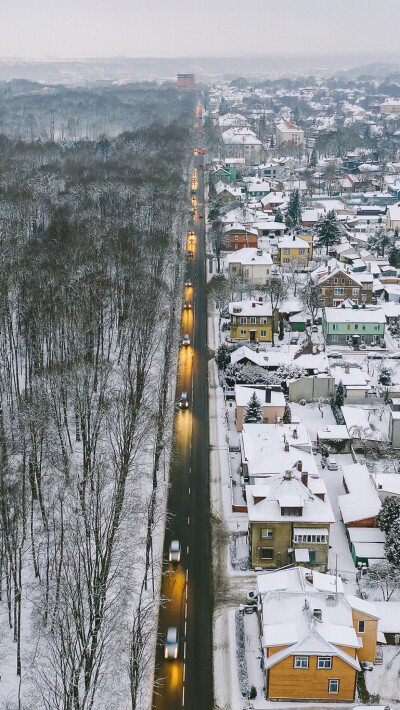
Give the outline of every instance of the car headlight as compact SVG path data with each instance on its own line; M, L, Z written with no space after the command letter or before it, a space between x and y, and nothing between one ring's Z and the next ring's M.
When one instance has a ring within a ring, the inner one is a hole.
M169 655L168 649L166 647L165 649L165 658L168 659Z
M176 648L174 652L174 658L176 659L178 656L178 649Z

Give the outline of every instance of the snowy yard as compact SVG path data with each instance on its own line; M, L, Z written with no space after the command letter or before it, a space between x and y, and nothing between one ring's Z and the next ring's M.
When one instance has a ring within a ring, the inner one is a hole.
M372 670L365 673L366 688L370 694L379 696L378 702L392 706L400 707L400 648L397 646L383 646L383 664L374 666Z

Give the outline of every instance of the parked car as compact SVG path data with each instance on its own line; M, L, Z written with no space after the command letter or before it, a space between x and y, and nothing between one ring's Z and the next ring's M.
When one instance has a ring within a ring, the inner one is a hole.
M184 334L182 341L182 345L185 346L190 346L191 341L190 340L190 336L188 334Z
M292 335L290 339L290 344L295 345L297 345L299 341L299 335L297 334L293 335Z
M248 592L246 596L246 600L248 604L256 604L257 602L257 594L256 590L252 590Z
M318 332L318 326L316 325L312 325L311 330L313 332Z
M180 396L179 403L179 408L183 410L188 409L189 407L189 403L188 396L187 392L182 392Z
M166 634L165 640L164 651L164 655L166 659L177 659L179 650L179 635L177 627L169 627Z
M189 257L193 257L193 250L189 249L187 252L187 256Z
M190 300L186 300L185 299L183 307L185 311L186 310L187 310L191 309L191 302Z
M339 470L338 469L338 464L335 458L331 457L330 456L327 460L327 466L328 470L335 471Z
M342 353L341 353L337 351L332 351L327 353L327 357L329 358L336 359L342 359L343 357Z
M204 215L202 214L198 214L199 219L203 219Z
M179 540L173 540L170 542L169 549L169 561L173 563L179 563L181 559L181 545Z
M195 242L195 238L194 236L190 236L189 238L189 242L190 244L194 244Z
M185 280L184 286L187 287L191 287L192 285L192 284L191 280L187 280L186 282Z

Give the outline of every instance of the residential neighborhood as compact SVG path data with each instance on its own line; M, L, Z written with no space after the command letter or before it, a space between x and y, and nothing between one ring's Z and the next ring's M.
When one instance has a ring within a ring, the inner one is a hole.
M209 347L215 358L209 363L212 508L230 534L217 562L228 567L226 584L236 602L215 610L214 666L222 668L228 655L233 690L221 692L221 706L228 696L233 707L242 708L239 697L255 708L271 708L270 701L291 702L400 705L400 693L390 688L377 693L394 662L400 674L397 646L400 641L400 545L400 464L400 144L394 134L400 130L398 99L372 95L362 80L346 93L323 82L311 85L278 81L265 87L249 80L240 84L219 82L210 87L204 111L204 134L207 151L205 170L209 313Z

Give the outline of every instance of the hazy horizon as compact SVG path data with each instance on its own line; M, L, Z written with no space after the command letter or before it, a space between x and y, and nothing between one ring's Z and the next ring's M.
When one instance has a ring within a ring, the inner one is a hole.
M230 57L322 57L361 56L389 62L398 52L398 28L400 24L400 0L380 0L377 14L375 0L337 0L324 6L319 0L287 0L280 6L270 0L205 0L200 5L181 0L172 0L167 4L159 0L149 0L144 4L138 0L68 0L61 7L52 0L36 0L33 7L31 0L3 0L4 4L0 16L0 58L4 60L46 60L134 58L140 59Z

